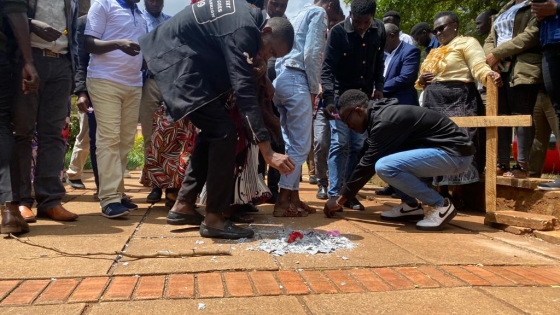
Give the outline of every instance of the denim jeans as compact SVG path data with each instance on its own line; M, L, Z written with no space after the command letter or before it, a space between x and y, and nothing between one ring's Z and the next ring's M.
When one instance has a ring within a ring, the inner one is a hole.
M279 184L280 188L291 190L299 190L299 185L301 174L301 166L306 160L311 147L311 137L312 111L311 97L305 72L299 70L288 68L283 68L283 70L274 81L275 87L274 103L279 112L283 138L285 143L286 153L295 163L295 170L290 174L281 176Z
M24 94L20 91L16 94L13 119L15 135L15 143L12 162L11 172L12 187L15 200L19 201L20 205L31 207L36 199L38 212L42 212L61 204L61 200L66 191L60 179L66 147L62 136L62 132L67 114L68 97L70 96L73 81L71 61L65 56L58 58L47 57L34 52L35 66L41 80L38 93ZM35 198L31 194L31 141L36 130L38 142L36 170L33 183ZM16 75L16 82L21 81L21 70Z
M440 149L430 148L424 148L400 152L386 156L377 161L375 168L377 174L382 180L408 196L418 199L423 203L435 207L439 207L444 205L444 198L426 184L421 178L426 177L450 175L458 174L466 170L472 162L473 156L453 156Z
M331 136L330 147L328 155L328 166L330 185L328 192L328 197L333 197L338 196L343 183L347 181L351 175L355 167L359 161L359 154L364 144L367 134L360 134L351 130L340 120L330 120ZM348 149L348 154L345 165L344 163L344 155L347 147Z
M10 162L13 144L12 118L13 98L13 93L15 89L15 86L20 86L21 82L15 85L12 76L12 68L7 57L6 53L0 52L0 138L0 204L3 204L7 201L12 201L12 192L10 176Z
M328 156L330 145L331 134L329 120L326 119L321 108L320 107L313 122L314 126L314 139L313 144L315 163L315 175L318 182L318 186L328 187L328 177L327 173L328 169Z

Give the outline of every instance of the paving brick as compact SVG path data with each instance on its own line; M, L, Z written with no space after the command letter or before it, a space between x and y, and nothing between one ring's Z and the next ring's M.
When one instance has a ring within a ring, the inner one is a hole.
M519 274L512 272L507 270L502 267L496 266L484 266L483 268L489 271L499 275L507 279L512 281L517 284L522 285L534 285L538 284L536 282L532 280L519 275Z
M395 270L403 275L411 281L415 285L422 288L436 288L441 286L437 282L429 277L425 274L414 267L399 267Z
M406 289L414 289L414 284L394 270L389 268L376 268L372 270L384 280L389 283L390 286L397 290Z
M337 290L320 271L302 271L300 274L306 281L311 288L315 293L337 293Z
M529 268L513 266L506 266L502 268L515 273L524 277L532 280L541 285L552 285L556 284L556 281L550 279L531 272Z
M472 273L486 280L492 284L494 286L511 286L516 284L514 282L496 274L489 271L478 266L464 266L463 268Z
M143 276L139 280L135 295L135 300L154 299L158 299L162 297L165 284L165 276Z
M417 269L436 281L443 287L456 287L465 286L468 284L453 276L449 275L433 266L421 266Z
M105 302L106 301L129 300L131 297L139 277L133 276L130 277L114 277L111 281L110 285L105 293L102 298Z
M72 292L79 282L77 279L57 279L59 280L52 281L48 287L45 290L38 298L35 302L35 304L57 304L64 303L65 301Z
M49 280L26 280L19 286L10 294L4 299L1 305L26 305L31 303L41 292L49 283Z
M554 216L538 214L516 211L497 211L495 212L489 212L486 214L485 221L490 222L504 224L512 226L523 227L541 231L548 231L553 230L557 220Z
M94 302L98 301L101 295L105 289L108 281L108 277L94 277L92 278L86 278L82 280L78 286L74 291L68 300L68 302Z
M353 293L364 292L364 290L346 271L342 270L326 270L324 273L337 287L341 292L348 293Z
M197 279L198 297L201 298L220 297L224 297L224 293L222 279L220 273L204 273L197 275Z
M194 293L195 283L194 276L191 274L177 274L169 276L168 286L166 294L166 298L190 298L194 297Z
M13 280L8 280L6 281L0 281L0 301L12 291L20 282L21 281Z
M560 284L560 268L533 268L530 270L534 273L535 273L544 277L547 277L557 282L557 284Z
M230 295L234 297L254 296L254 295L252 286L247 274L244 272L228 272L224 273L224 277L226 284L227 289Z
M474 274L473 274L466 270L458 266L443 266L439 268L462 280L473 286L490 286L491 284L487 281Z
M393 289L385 282L374 273L366 269L354 269L349 271L349 273L363 285L367 290L375 292L389 291Z
M270 296L271 295L279 295L283 293L280 288L280 284L275 280L273 272L269 271L255 271L250 273L250 276L252 280L258 295Z
M297 272L291 271L278 271L276 274L282 286L283 286L287 293L291 295L308 294L310 291L306 284L305 284L303 280Z

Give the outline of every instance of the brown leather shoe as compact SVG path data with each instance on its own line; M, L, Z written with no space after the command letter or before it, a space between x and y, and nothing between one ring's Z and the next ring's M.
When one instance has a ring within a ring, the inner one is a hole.
M0 205L0 209L1 217L2 221L0 227L0 233L3 234L7 234L11 233L15 234L17 233L21 233L21 228L17 219L17 217L13 216L9 209L5 206L4 205Z
M32 223L36 222L36 217L30 208L26 206L20 206L18 207L22 217L27 223Z
M68 211L62 205L58 205L45 211L38 213L42 216L44 216L56 221L73 221L77 219L78 215Z

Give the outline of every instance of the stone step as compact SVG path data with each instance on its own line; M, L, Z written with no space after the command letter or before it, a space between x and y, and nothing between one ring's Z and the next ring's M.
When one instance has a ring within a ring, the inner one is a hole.
M552 231L533 231L534 235L539 238L547 242L560 245L560 230L554 230Z
M535 178L530 178L520 179L508 177L501 176L497 176L496 183L499 186L507 186L511 187L527 189L532 190L537 189L537 185L541 183L546 183L552 181L549 179Z
M490 225L494 223L504 224L509 226L529 228L534 230L543 231L549 231L554 230L555 226L557 223L557 218L553 216L516 211L498 211L494 212L487 212L485 219L485 224Z

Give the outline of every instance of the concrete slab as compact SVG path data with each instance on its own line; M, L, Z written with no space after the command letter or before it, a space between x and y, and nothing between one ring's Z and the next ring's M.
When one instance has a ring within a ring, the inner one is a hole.
M513 288L506 287L502 288L480 288L495 297L508 303L530 314L560 314L560 288L540 287L527 287Z
M88 237L103 235L107 235L122 234L123 238L123 242L126 241L126 236L130 237L135 230L142 217L137 216L128 216L117 219L110 220L100 215L82 215L77 221L71 222L60 222L39 218L37 222L30 225L31 229L30 233L24 235L27 237L33 237L55 236L53 237L68 236Z
M113 274L118 275L145 274L153 274L187 272L200 272L230 270L277 270L278 267L272 256L265 252L247 251L247 247L256 245L258 240L254 239L246 243L240 243L234 240L223 240L202 238L198 237L172 238L151 238L133 239L128 248L128 252L133 254L150 253L168 250L172 252L186 252L190 251L194 248L201 250L231 250L233 256L216 256L214 259L212 256L179 258L169 258L147 259L138 260L123 258L119 263ZM198 245L197 242L205 242Z
M439 265L454 264L473 264L496 265L508 264L509 265L542 265L555 263L554 261L545 257L539 256L522 249L491 239L483 235L463 233L459 234L445 233L394 233L378 232L377 234L390 241L407 250L430 263Z
M343 234L359 246L350 250L339 250L333 253L312 255L302 254L289 254L282 256L276 258L282 269L292 270L301 268L305 269L309 268L330 269L341 269L351 267L369 267L392 266L420 264L425 264L425 261L405 250L375 235L367 234Z
M465 213L461 211L449 224L469 231L476 232L499 232L499 230L484 224L484 220L485 216L483 213L477 213L469 212Z
M27 279L38 278L92 276L106 275L116 256L76 257L63 257L49 250L20 243L14 240L0 239L0 248L10 249L9 255L0 255L0 279ZM130 235L119 234L99 237L93 236L76 238L72 237L38 236L31 238L34 243L56 248L63 251L77 253L100 251L116 251L121 250L128 239Z
M501 232L495 233L481 233L496 240L527 250L535 252L555 259L560 260L560 245L550 244L552 243L545 242L532 236L520 236L500 231Z
M293 231L309 230L328 231L337 230L341 233L348 233L352 234L360 232L363 230L344 220L326 218L321 211L321 213L312 214L306 217L298 218L286 218L260 215L255 217L255 221L252 225L257 233L264 234L271 234L286 231L290 232Z
M103 303L94 304L91 310L88 314L92 315L119 314L181 314L194 314L198 312L199 303L205 304L204 310L200 310L200 314L233 315L243 314L246 315L280 314L295 315L305 315L306 313L303 308L295 297L278 296L272 297L234 298L212 299L165 300L134 302L125 302Z
M346 315L350 312L354 314L461 314L469 315L476 314L523 314L503 303L499 302L472 288L454 288L450 289L397 291L372 293L334 295L314 295L302 297L312 314L337 314Z
M0 307L0 314L7 315L11 314L18 315L24 314L45 315L60 314L77 315L82 314L86 304L67 304L65 305L56 305L34 306L12 307Z

